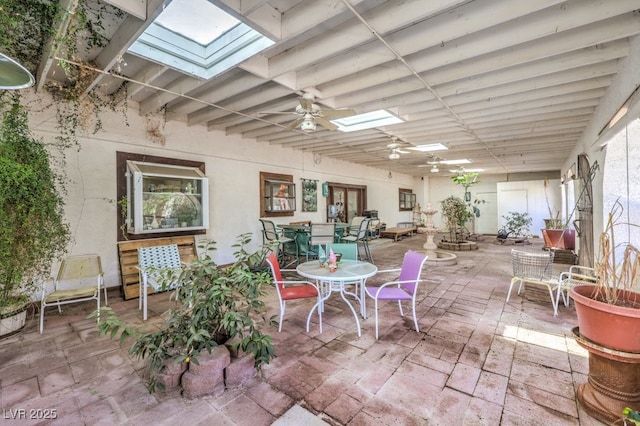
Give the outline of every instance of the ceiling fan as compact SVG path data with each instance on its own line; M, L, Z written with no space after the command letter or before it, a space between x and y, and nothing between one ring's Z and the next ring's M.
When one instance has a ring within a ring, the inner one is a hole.
M395 160L400 158L400 154L407 154L411 152L400 149L401 145L401 144L397 142L398 138L392 135L391 140L392 142L387 145L386 148L390 150L390 153L388 157L391 160Z
M298 97L299 104L293 112L262 112L259 114L293 114L299 117L289 124L286 128L290 130L300 127L303 132L311 132L316 130L316 125L319 125L329 130L336 130L338 127L329 120L352 116L357 113L352 109L323 109L318 104L314 103L315 99L312 93L304 93L302 97Z

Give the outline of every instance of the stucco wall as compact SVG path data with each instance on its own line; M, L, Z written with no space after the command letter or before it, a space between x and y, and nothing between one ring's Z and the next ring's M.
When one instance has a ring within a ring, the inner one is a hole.
M73 241L68 249L71 254L94 252L102 257L106 286L120 286L116 243L118 207L116 203L116 152L120 151L190 160L204 161L209 180L210 216L210 228L206 236L218 241L215 259L218 263L227 263L233 260L232 246L240 233L253 232L252 248L257 248L262 242L259 214L259 171L293 174L297 195L297 211L293 217L274 218L275 223L285 223L299 220L326 221L326 200L318 190L318 212L301 212L301 178L368 186L368 208L378 210L381 219L389 223L410 220L410 213L398 211L398 188L413 188L414 178L406 175L375 169L326 158L314 163L312 154L242 139L238 136L215 131L208 132L203 126L188 127L185 123L171 121L159 128L165 139L164 144L154 142L146 130L147 120L137 114L136 105L131 105L126 117L120 112L103 111L100 116L104 128L95 134L90 132L79 137L80 146L65 151L65 167L68 178L66 204L66 215L72 231ZM30 117L33 131L46 142L53 143L59 133L52 100L45 94L35 94L30 101L32 106L37 106Z

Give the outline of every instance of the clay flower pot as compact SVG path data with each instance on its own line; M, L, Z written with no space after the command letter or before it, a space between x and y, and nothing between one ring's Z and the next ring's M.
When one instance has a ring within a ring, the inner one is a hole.
M573 287L569 292L575 303L578 322L581 335L601 345L624 352L640 353L640 294L637 294L637 307L625 307L613 305L593 298L595 286L584 285ZM634 300L636 294L625 290L619 290L621 300Z

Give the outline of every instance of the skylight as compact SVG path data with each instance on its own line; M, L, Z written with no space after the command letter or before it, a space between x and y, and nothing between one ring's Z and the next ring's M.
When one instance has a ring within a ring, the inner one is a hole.
M129 52L182 71L199 78L210 79L265 49L273 44L274 42L215 6L207 0L173 0L129 48Z
M440 161L441 164L450 165L469 164L471 163L471 161L467 159L458 159L456 160L444 160Z
M418 145L414 147L407 148L407 149L414 150L422 152L426 152L444 150L448 150L448 148L442 144L440 143L435 143L431 144L428 144Z
M386 110L379 110L356 115L331 121L338 126L338 130L345 132L349 132L353 131L366 129L404 122L404 120Z

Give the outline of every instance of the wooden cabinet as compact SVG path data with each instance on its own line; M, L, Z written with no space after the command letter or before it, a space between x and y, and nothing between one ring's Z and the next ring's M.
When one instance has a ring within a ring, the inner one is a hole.
M261 199L260 206L260 217L288 216L293 216L296 209L296 198L295 185L293 182L293 176L289 175L277 174L262 172L260 174L260 195Z
M127 161L127 232L133 234L149 234L167 232L200 230L208 228L208 179L198 168L133 161Z

